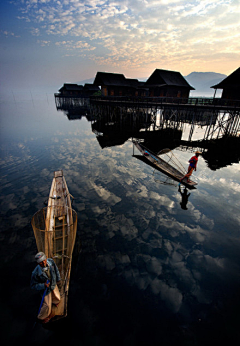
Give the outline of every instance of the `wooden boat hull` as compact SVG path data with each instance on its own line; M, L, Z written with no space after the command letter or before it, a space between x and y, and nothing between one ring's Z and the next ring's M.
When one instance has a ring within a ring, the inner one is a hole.
M61 277L61 282L59 286L61 297L61 301L57 308L54 308L56 316L51 321L67 316L67 309L68 293L70 277L72 254L75 242L77 226L77 214L71 207L71 197L62 171L55 171L50 191L48 202L48 207L41 210L32 217L32 225L36 240L38 251L43 251L48 258L52 258L58 267Z
M133 157L135 157L139 159L155 169L156 169L161 172L168 176L172 179L178 182L183 178L184 174L156 155L151 153L138 142L137 141L133 141L133 143L136 147L141 153L143 155L133 155ZM191 180L188 183L186 178L181 181L181 183L190 189L195 189L197 184L197 183Z

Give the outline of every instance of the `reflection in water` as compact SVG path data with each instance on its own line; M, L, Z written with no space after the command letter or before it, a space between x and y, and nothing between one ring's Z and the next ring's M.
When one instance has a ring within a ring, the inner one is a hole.
M157 155L153 153L140 142L133 140L133 144L138 150L141 154L141 156L135 155L132 156L141 160L155 169L161 172L175 181L180 182L185 185L190 189L194 189L197 184L191 180L183 180L185 175L185 171L182 165L170 149L164 149Z
M182 190L180 185L179 184L178 190L181 195L182 201L180 203L182 209L186 210L188 209L187 207L188 199L191 193L188 193L188 191L186 187L185 186L182 192Z
M208 167L212 170L221 169L219 168L225 167L234 163L239 163L240 159L240 135L237 137L225 137L214 141L210 141L206 143L207 151L203 152L203 157L207 163Z
M69 296L69 314L63 325L55 325L46 330L39 326L31 337L38 344L51 342L90 345L173 345L217 343L224 340L231 344L238 344L238 312L240 308L239 290L240 284L239 228L240 224L239 214L240 202L239 165L235 164L211 173L204 160L199 159L200 181L199 188L192 193L185 212L179 206L179 192L174 186L158 184L151 177L149 167L132 158L132 144L127 140L120 146L109 146L102 150L90 125L103 119L95 117L91 123L84 117L78 121L70 121L50 106L41 104L38 111L37 103L34 99L34 111L31 102L18 108L18 114L14 113L11 106L5 107L5 132L11 140L2 143L1 206L1 273L8 285L2 285L1 319L6 343L26 341L39 305L29 287L29 275L35 266L34 259L36 245L30 222L32 215L42 207L48 195L53 171L61 167L67 179L69 188L75 196L74 207L78 215L78 234L73 258ZM181 162L187 162L189 155L180 144L179 131L172 128L155 131L144 125L137 131L140 138L149 142L157 152L167 146L164 141L176 135L175 147L182 150L173 150ZM121 139L121 122L112 121L120 127L116 131ZM15 137L12 126L18 121ZM125 121L134 121L133 117Z
M185 117L183 122L178 119L175 121L171 118L160 125L159 120L163 115L159 114L152 108L146 111L140 110L136 113L136 110L129 108L124 110L120 107L108 107L108 105L95 107L91 105L89 99L64 98L60 101L56 101L56 109L64 111L67 115L69 120L74 119L81 119L84 115L92 125L92 130L96 135L99 143L102 148L123 144L130 138L142 139L147 148L156 154L162 149L168 148L173 149L194 151L199 150L203 153L203 157L206 161L210 169L215 170L233 163L238 163L240 159L240 136L226 136L221 138L205 140L205 131L202 132L202 137L195 141L186 141L182 139L184 130L190 120ZM191 127L192 137L194 132L205 127L210 125L207 121L206 124L198 119L195 125ZM164 116L168 113L165 109Z

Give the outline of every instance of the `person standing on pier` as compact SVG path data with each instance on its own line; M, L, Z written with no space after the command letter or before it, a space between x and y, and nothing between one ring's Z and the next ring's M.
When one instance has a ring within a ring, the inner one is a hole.
M201 155L201 152L197 151L196 151L194 156L188 161L189 163L188 171L186 175L184 175L184 177L180 179L180 183L181 181L182 183L183 179L187 178L187 182L191 181L189 179L189 178L192 174L194 169L196 172L198 160L199 155Z

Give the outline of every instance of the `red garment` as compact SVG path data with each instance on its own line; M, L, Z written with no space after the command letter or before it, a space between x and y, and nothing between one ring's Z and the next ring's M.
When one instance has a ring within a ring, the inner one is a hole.
M191 167L195 169L198 161L198 157L196 155L192 157L189 161Z

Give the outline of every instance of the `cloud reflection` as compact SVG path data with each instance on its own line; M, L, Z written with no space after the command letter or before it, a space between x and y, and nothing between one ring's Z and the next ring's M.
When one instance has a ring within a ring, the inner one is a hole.
M209 274L222 284L230 263L234 262L234 258L226 262L226 253L221 249L227 242L228 250L232 248L230 237L236 238L237 231L232 229L240 223L235 211L240 202L238 195L231 197L231 192L239 188L236 176L238 169L226 168L227 172L231 171L231 180L226 187L227 176L224 169L209 176L209 171L200 160L199 188L191 194L187 213L181 210L179 193L172 187L156 184L151 175L151 168L135 161L131 156L132 148L130 143L117 147L101 150L94 136L76 127L71 134L61 131L54 133L47 149L51 164L46 167L42 162L39 175L41 179L41 190L37 184L37 178L32 176L29 185L23 183L20 192L5 194L4 204L5 212L11 211L15 214L11 216L12 224L16 227L25 227L29 222L29 218L22 215L19 211L22 202L31 204L36 210L41 208L43 201L48 195L53 174L51 170L55 166L63 169L70 192L75 197L74 206L79 216L81 242L85 253L96 254L96 266L99 270L124 280L129 285L144 293L150 292L158 301L163 302L174 313L182 311L193 297L200 304L210 304L215 293L205 289ZM219 219L222 221L226 214L232 219L231 230L225 232L224 225L228 224L227 220L219 226ZM31 145L28 141L24 145L24 149L31 157ZM10 239L9 243L18 241L15 233ZM240 268L237 264L233 268L233 275ZM187 154L178 154L186 159ZM220 207L223 211L223 216L219 214ZM22 159L18 158L16 162L20 163ZM228 196L222 200L222 195Z

